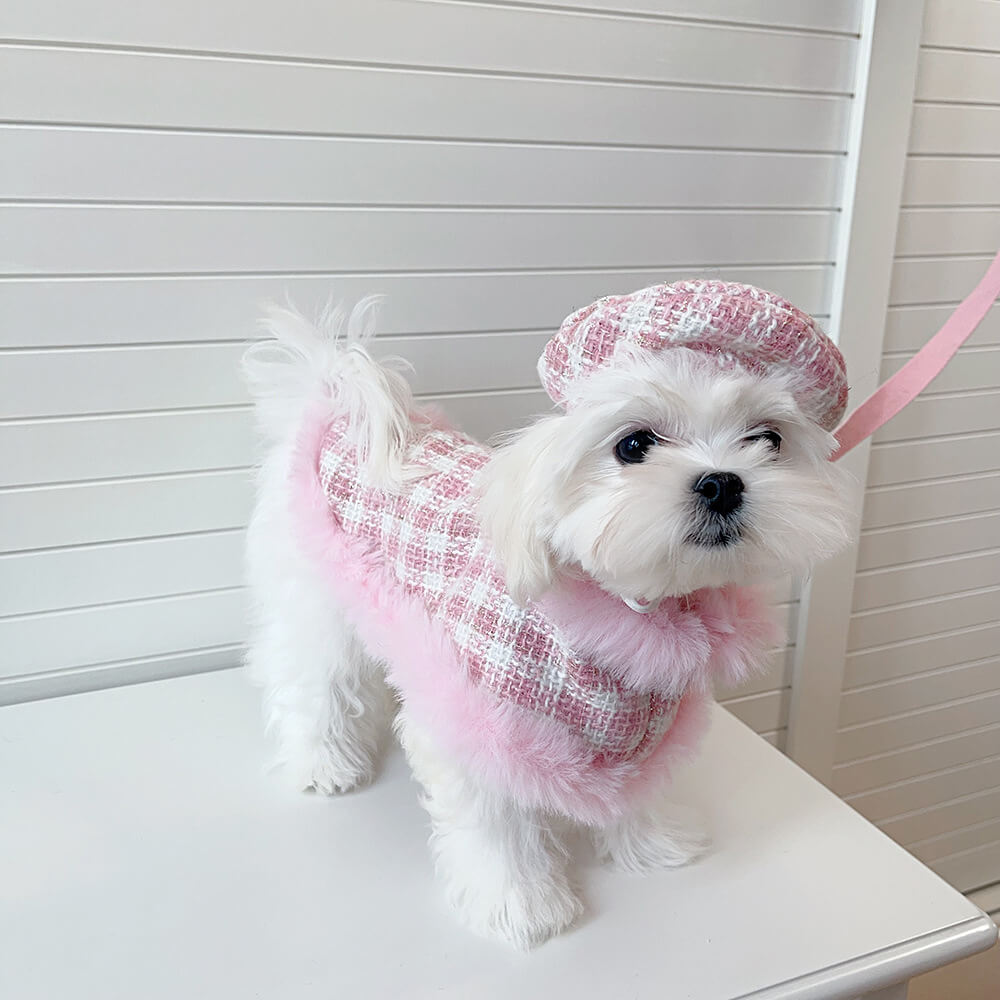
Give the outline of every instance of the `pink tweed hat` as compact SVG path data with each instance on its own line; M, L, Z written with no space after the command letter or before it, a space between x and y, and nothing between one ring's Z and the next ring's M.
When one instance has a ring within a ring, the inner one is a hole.
M571 314L547 345L539 362L539 375L548 394L557 404L570 408L578 381L610 362L618 343L629 343L653 351L681 347L707 354L724 367L740 366L753 373L781 372L794 375L793 389L801 409L827 431L837 426L846 408L848 389L844 360L839 351L812 318L777 295L749 285L709 280L693 280L646 288L627 295L606 297Z

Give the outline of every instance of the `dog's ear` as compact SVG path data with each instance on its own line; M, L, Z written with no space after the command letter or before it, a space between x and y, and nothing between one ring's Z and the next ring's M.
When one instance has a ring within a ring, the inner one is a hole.
M549 543L549 528L555 515L553 498L564 475L565 449L561 449L564 415L546 418L511 437L495 451L481 474L479 512L487 536L492 542L504 573L508 591L519 605L542 595L553 582L556 574L556 562Z

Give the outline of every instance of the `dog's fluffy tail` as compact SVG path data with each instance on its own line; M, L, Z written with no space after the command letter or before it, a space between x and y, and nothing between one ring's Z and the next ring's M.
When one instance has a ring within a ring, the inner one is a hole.
M367 347L375 332L375 318L380 299L372 297L361 300L348 316L340 307L329 309L315 326L291 308L269 306L261 323L268 337L250 346L243 356L243 374L253 396L259 428L272 443L283 442L295 433L306 412L318 419L345 417L369 482L387 489L396 488L413 473L404 460L414 421L414 404L410 387L400 372L398 359L375 361Z

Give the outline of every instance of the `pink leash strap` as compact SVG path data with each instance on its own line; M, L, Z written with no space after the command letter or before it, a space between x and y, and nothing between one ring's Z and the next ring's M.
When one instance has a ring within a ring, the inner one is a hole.
M935 335L896 373L854 410L835 433L839 445L830 461L836 461L866 438L873 434L915 398L943 369L956 352L975 330L1000 294L1000 253L998 253L986 273L972 292L965 298Z

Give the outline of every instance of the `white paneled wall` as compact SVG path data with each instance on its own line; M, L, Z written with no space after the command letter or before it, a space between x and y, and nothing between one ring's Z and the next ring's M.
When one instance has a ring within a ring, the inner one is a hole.
M853 601L833 786L862 812L963 891L1000 880L1000 306L995 306L973 338L922 398L878 433L872 451ZM881 369L883 378L897 370L929 337L977 281L1000 244L1000 4L989 0L931 0L927 7Z
M263 300L288 295L305 309L378 291L387 294L381 349L413 360L417 389L478 435L513 426L547 405L533 369L542 345L564 314L599 295L697 274L749 281L778 291L821 318L827 315L859 25L858 3L817 0L556 0L541 4L384 0L139 4L118 0L39 0L6 5L0 53L0 227L0 701L229 665L237 660L244 631L240 555L255 445L236 363ZM771 674L738 693L732 710L781 745L787 719L792 650L776 651ZM778 594L791 627L797 618L797 588L787 582Z

